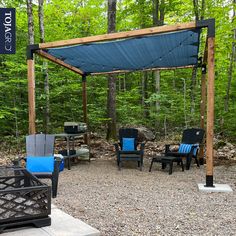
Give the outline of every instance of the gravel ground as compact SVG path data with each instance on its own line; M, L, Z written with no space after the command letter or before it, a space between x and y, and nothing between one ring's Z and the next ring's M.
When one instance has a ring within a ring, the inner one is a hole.
M205 183L205 171L204 167L198 168L194 166L188 171L182 172L180 166L174 166L172 175L168 175L168 170L162 171L159 163L154 163L153 169L151 173L148 172L150 161L145 159L143 172L139 171L135 163L125 163L121 171L118 171L115 160L107 160L97 159L90 162L81 162L73 165L71 170L66 170L60 174L58 196L53 203L66 212L96 228L104 235L124 236L137 235L145 236L152 235L236 235L236 165L230 166L219 166L215 167L214 172L215 183L225 183L230 185L234 191L233 193L204 193L198 191L197 183Z

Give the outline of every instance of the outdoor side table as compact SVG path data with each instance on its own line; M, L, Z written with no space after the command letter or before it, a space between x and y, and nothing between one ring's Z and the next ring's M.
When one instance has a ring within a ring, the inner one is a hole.
M158 162L162 164L162 169L165 169L168 164L169 166L169 173L171 176L173 167L173 162L177 162L181 164L182 170L183 171L184 171L184 167L182 159L183 158L171 156L156 156L158 157L153 157L151 163L149 170L149 172L151 172L152 166L154 162Z
M18 227L20 226L33 225L36 227L42 227L51 225L51 219L49 216L51 213L51 187L44 184L31 174L24 168L13 166L15 167L0 167L0 233L2 233L5 229Z
M71 159L79 156L74 148L74 141L75 137L78 137L88 135L88 132L82 132L84 133L70 134L66 133L54 134L56 140L58 138L62 138L66 139L66 150L59 151L60 154L63 155L64 159L67 163L67 167L69 171L71 168ZM72 148L71 149L71 144L72 144ZM90 162L90 157L89 160ZM72 140L72 143L71 142Z

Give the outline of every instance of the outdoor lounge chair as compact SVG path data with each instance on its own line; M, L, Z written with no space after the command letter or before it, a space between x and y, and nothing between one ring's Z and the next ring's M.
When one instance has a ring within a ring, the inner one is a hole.
M143 161L144 149L144 143L138 143L138 130L133 128L124 128L119 130L119 143L114 144L115 146L117 157L117 164L120 170L122 165L122 161L127 160L136 161L138 162L138 166L142 172Z
M46 178L51 179L52 183L52 196L54 199L57 195L58 182L61 159L60 157L54 157L54 143L55 139L54 135L36 134L32 135L26 136L26 151L27 155L26 160L26 166L27 170L28 170L37 177L40 178Z
M193 128L189 129L185 129L183 132L181 144L179 144L179 146L178 151L171 151L170 147L171 145L169 144L165 145L165 156L170 156L182 158L185 157L186 159L186 169L188 170L190 167L192 159L194 159L198 167L199 167L199 162L197 156L199 148L199 146L203 143L205 132L203 129ZM179 162L179 159L176 159L177 162Z
M191 128L192 129L187 129L183 131L182 139L181 144L171 144L174 145L179 145L179 147L177 151L171 150L170 148L170 144L165 145L165 152L163 156L161 156L153 157L151 163L149 170L150 173L154 162L157 162L162 163L162 169L166 169L165 168L168 163L170 165L169 174L172 174L172 170L173 162L178 162L176 163L181 164L182 170L183 172L184 170L183 162L182 158L186 158L186 169L188 170L190 167L192 159L194 158L197 165L199 168L199 164L197 156L199 145L201 145L203 141L205 132L203 129Z

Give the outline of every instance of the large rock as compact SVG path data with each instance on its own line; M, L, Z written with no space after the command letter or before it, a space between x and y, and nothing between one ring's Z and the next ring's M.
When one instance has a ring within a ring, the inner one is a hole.
M139 141L154 141L155 139L155 134L149 129L145 127L139 127L135 129L138 129L139 133L139 138L138 136Z

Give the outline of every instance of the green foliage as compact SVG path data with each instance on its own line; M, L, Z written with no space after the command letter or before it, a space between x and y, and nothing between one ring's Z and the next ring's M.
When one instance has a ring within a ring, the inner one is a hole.
M163 125L165 121L169 132L179 127L181 129L186 126L199 126L200 120L200 79L201 73L198 72L195 91L194 109L191 113L191 101L190 97L192 69L181 70L161 72L161 92L156 94L152 72L148 73L148 97L145 101L150 116L144 118L144 108L141 103L142 99L142 72L128 73L126 77L122 74L117 76L117 121L120 125L133 124L145 125L163 132ZM26 134L28 129L27 69L26 65L25 50L27 43L27 18L25 1L5 0L0 2L0 7L15 7L17 14L17 53L13 55L0 55L0 66L1 70L0 79L0 134L5 135ZM236 72L234 67L228 112L224 112L224 103L228 79L228 72L233 40L233 31L236 27L236 21L231 19L232 1L217 0L206 1L205 18L216 18L215 85L215 132L221 132L230 137L236 137ZM45 38L47 42L79 37L102 34L107 32L107 2L102 0L53 0L45 2L44 10L45 18ZM81 79L78 75L49 62L50 100L50 124L52 132L62 132L64 121L83 121ZM117 31L129 30L152 26L152 0L147 0L123 0L117 2ZM89 125L92 130L103 129L107 122L107 76L89 76L87 80L88 106L88 113ZM186 1L170 0L165 2L165 24L172 24L190 21L194 20L193 4L191 0ZM46 101L46 96L44 90L43 64L41 58L36 57L36 104L37 126L39 132L44 130L44 117ZM34 4L35 42L39 42L38 15L38 7ZM202 37L200 55L202 55L205 44L205 37Z

